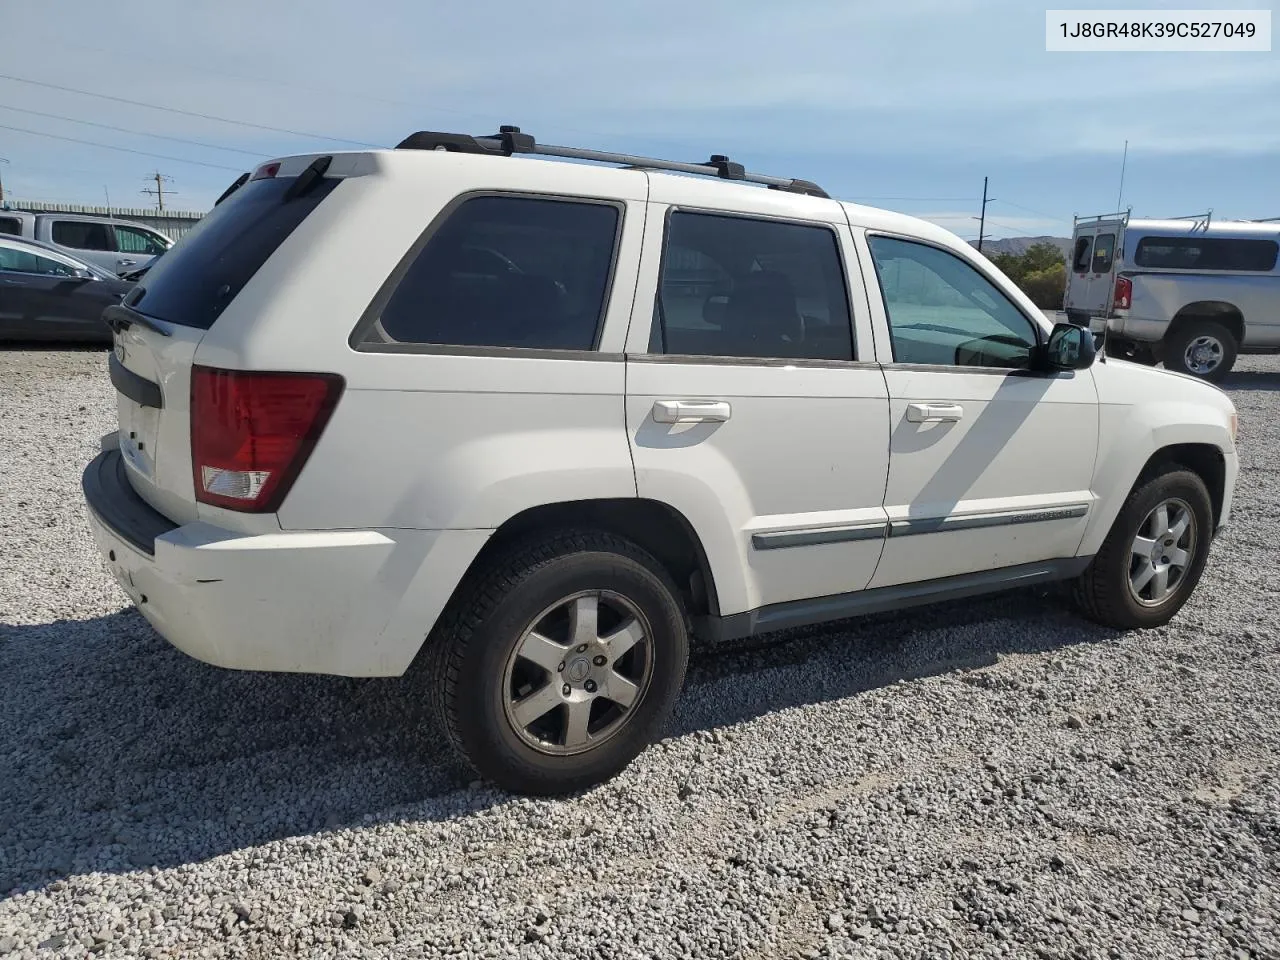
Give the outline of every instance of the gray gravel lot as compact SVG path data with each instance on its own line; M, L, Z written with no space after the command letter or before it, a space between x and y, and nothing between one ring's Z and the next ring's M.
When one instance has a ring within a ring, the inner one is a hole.
M799 633L782 643L699 653L671 731L616 781L568 801L528 801L490 791L451 765L409 682L239 674L202 665L170 648L130 609L94 554L79 497L79 472L115 419L103 351L0 351L0 955L15 957L832 957L1280 957L1280 613L1280 505L1275 494L1280 445L1280 359L1244 359L1228 385L1241 412L1243 464L1233 527L1218 542L1198 594L1170 628L1123 636L1077 620L1057 591L1039 590Z

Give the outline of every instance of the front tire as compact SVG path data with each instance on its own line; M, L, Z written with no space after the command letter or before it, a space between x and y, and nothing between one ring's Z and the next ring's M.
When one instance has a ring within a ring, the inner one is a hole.
M434 702L439 719L460 756L482 776L513 792L540 795L568 793L603 782L620 772L662 731L682 685L689 655L686 617L677 590L662 565L635 544L601 531L572 531L511 547L471 581L435 636Z
M1163 352L1164 362L1167 369L1187 374L1215 383L1220 382L1232 368L1238 353L1238 346L1232 334L1222 325L1211 320L1191 320L1177 326L1165 340Z
M1075 586L1076 602L1087 617L1103 625L1122 629L1149 628L1167 624L1186 602L1201 577L1208 556L1213 530L1213 508L1206 486L1197 474L1172 464L1142 482L1131 492L1101 548Z

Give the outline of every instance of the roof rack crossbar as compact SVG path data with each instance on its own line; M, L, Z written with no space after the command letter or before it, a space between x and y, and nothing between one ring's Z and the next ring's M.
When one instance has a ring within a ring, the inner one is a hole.
M412 134L397 145L397 149L439 150L499 156L523 154L615 164L634 169L652 169L706 176L765 185L773 189L826 198L830 196L817 185L809 181L750 173L724 155L712 155L708 161L701 163L675 161L573 147L540 144L530 135L513 126L502 126L498 134L478 137L462 134L422 131Z
M1100 221L1118 218L1127 220L1131 214L1131 208L1127 208L1126 210L1096 215L1081 216L1076 214L1073 219L1075 224L1086 223L1092 221Z

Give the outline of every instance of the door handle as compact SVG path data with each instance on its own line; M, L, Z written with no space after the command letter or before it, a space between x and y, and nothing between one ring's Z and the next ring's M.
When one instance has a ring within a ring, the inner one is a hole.
M953 422L961 420L963 415L963 408L957 404L917 403L912 403L907 405L907 421L914 423L941 422Z
M137 260L131 259L118 259L117 264L120 266L132 266L136 265Z
M731 405L724 401L682 400L656 400L653 406L652 415L655 422L671 424L681 423L724 422L731 417Z
M5 285L22 286L26 285L24 281L7 278L0 278L0 282L3 282Z

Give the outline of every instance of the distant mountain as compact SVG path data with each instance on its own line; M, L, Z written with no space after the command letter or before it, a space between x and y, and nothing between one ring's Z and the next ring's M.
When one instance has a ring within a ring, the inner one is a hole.
M1072 246L1070 238L1047 236L1036 237L1017 237L997 239L985 239L983 245L983 253L988 256L996 254L1004 254L1023 255L1031 246L1042 243L1052 244L1057 247L1065 259ZM970 241L971 245L977 246L976 241Z

